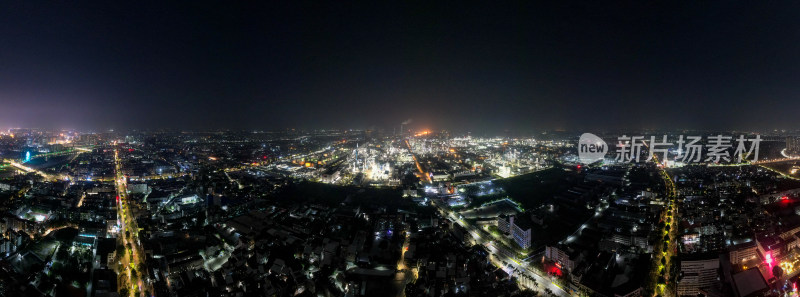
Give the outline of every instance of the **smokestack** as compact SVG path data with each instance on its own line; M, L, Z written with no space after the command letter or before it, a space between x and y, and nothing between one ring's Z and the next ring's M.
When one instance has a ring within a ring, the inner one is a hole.
M404 127L408 125L408 124L412 122L412 118L411 120L410 118L405 121L401 123L400 128L400 136L403 136L405 134L405 130Z

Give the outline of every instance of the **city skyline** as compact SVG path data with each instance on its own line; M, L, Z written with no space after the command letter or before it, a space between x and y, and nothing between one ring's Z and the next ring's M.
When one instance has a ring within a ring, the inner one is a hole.
M636 1L611 3L559 1L469 2L423 1L321 2L301 0L237 2L8 2L0 4L0 233L0 296L51 297L180 297L184 296L361 297L800 297L800 54L800 1Z

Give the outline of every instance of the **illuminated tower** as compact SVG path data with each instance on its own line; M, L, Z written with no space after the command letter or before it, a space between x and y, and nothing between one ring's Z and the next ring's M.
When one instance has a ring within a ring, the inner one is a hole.
M800 151L800 137L795 136L791 136L786 138L786 147L787 153L794 155L797 155Z

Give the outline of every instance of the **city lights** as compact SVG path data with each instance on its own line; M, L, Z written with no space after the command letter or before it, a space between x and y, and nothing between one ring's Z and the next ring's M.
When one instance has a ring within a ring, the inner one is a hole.
M362 3L273 2L113 2L91 3L18 1L1 9L0 109L0 296L117 296L124 297L247 296L414 297L453 296L800 297L800 102L799 3L788 1L748 1L724 3L654 1L617 3L544 1L481 3L376 1Z

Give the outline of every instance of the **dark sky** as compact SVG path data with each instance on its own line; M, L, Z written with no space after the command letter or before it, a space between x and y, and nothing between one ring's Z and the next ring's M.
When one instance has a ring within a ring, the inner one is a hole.
M333 1L319 6L303 1L263 1L259 4L208 4L190 1L180 4L132 1L49 1L7 1L0 5L0 127L10 126L74 128L245 128L250 129L395 127L410 117L417 128L481 131L617 128L800 128L800 1L631 1L625 4L571 3L560 1L503 6L494 1L468 6L456 1L367 1L363 2Z

